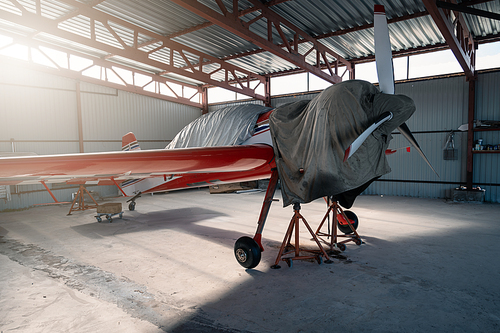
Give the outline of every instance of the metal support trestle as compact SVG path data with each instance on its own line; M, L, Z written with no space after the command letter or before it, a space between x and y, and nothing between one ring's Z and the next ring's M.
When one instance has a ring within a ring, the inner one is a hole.
M293 260L299 260L316 259L320 265L322 262L322 255L326 259L324 263L333 263L321 245L318 238L313 231L305 219L300 213L301 208L299 203L295 203L293 208L294 210L294 214L289 225L279 252L274 265L270 268L277 269L282 267L278 265L281 260L285 261L290 268L292 266ZM310 250L300 249L299 240L299 224L301 220L306 227L319 248L319 250ZM291 242L293 232L295 232L295 241L293 246ZM300 252L308 252L312 255L301 255ZM293 254L292 257L288 255Z
M357 224L358 223L356 215L349 211L344 212L344 211L337 202L330 197L324 199L327 203L328 209L315 234L323 241L329 245L331 252L336 247L342 251L346 249L345 243L352 241L357 245L362 245L362 240L356 230ZM326 220L328 220L328 231L327 233L320 231ZM344 235L338 235L339 224L344 231ZM332 219L333 223L330 229L330 213L332 213ZM346 239L342 241L338 241L341 237ZM323 237L330 238L327 242ZM346 213L350 215L349 217Z
M82 185L80 185L79 189L73 201L70 209L68 214L66 214L70 216L73 211L80 211L88 209L97 208L98 204L86 188ZM95 204L96 205L86 205L84 199L84 193L85 191ZM77 202L77 206L75 209L74 207Z

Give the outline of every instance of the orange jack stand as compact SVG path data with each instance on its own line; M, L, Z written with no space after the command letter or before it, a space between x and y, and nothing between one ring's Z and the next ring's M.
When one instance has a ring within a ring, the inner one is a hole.
M333 263L321 245L318 238L313 231L305 219L300 213L300 204L296 203L293 208L294 210L294 214L289 225L279 252L274 265L270 267L273 269L278 269L282 267L278 265L281 259L286 262L290 268L292 266L293 260L299 260L316 259L320 265L322 262L322 255L326 258L325 263L329 264ZM299 243L299 223L301 219L319 248L319 250L301 250ZM300 251L313 253L315 255L302 256L300 255ZM295 230L295 243L293 246L291 243L292 234ZM287 256L293 253L293 256Z
M329 245L331 252L336 247L343 252L346 248L345 243L352 241L357 245L362 245L362 240L356 230L358 222L357 216L351 211L344 211L336 201L329 197L324 199L326 200L328 207L327 211L315 234L323 241ZM327 233L320 231L324 223L328 219L328 231ZM333 223L330 231L330 212L333 216ZM338 229L341 229L344 235L338 235ZM346 240L338 242L340 237L347 238ZM322 237L330 238L329 242L324 240Z
M79 189L73 201L70 209L68 214L66 215L70 215L74 211L80 211L88 209L97 208L98 204L86 188L82 185L80 185ZM84 199L84 191L85 191L95 204L96 205L86 205ZM77 208L72 208L74 207L77 202Z

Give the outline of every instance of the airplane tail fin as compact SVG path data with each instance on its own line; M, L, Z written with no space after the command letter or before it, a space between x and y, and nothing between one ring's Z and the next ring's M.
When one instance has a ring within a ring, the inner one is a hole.
M131 132L129 132L122 137L122 151L126 151L141 150L141 149L134 134Z

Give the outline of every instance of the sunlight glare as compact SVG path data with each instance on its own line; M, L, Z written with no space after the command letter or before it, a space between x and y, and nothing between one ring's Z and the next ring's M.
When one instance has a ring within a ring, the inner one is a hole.
M1 48L12 43L13 41L14 40L10 37L5 36L1 35L0 36L0 48Z
M22 60L27 61L28 61L28 47L23 45L18 44L15 44L8 46L1 50L0 49L0 54L3 55Z

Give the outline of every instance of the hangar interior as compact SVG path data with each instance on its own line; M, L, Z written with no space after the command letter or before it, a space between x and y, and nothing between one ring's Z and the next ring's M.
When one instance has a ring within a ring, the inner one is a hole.
M395 90L414 99L417 110L407 123L439 175L439 179L415 152L402 152L387 156L393 171L372 184L360 199L360 218L380 221L385 228L367 224L365 244L334 262L334 268L320 271L317 266L299 265L280 275L263 270L244 270L235 264L231 248L237 234L253 232L261 197L250 196L242 201L224 193L222 202L207 192L191 190L145 198L143 216L136 212L121 222L107 225L88 224L92 212L65 218L66 207L28 207L53 201L42 185L0 186L0 226L2 273L0 329L51 331L116 331L121 321L120 331L223 332L328 331L330 327L374 331L483 331L498 328L498 267L490 265L498 247L496 222L500 200L499 150L474 150L477 139L494 146L500 143L499 129L474 129L476 120L500 121L500 68L475 70L477 46L500 41L500 0L433 1L249 0L81 0L1 0L0 5L0 156L120 151L122 134L133 131L143 149L163 149L181 128L202 115L232 105L254 103L274 107L302 99L312 99L319 91L271 96L272 78L306 72L332 84L356 78L356 66L374 61L373 4L385 5L394 58L451 49L462 69L462 73L396 81ZM270 226L264 263L272 263L290 212L280 209L270 212L277 223ZM459 186L483 189L485 205L454 205L431 199L451 199ZM234 91L239 100L209 104L211 88ZM71 201L77 187L51 183L50 188L59 201ZM332 289L331 276L335 277L338 298L325 299L323 291L297 281L319 279L318 288ZM119 191L113 186L86 186L97 197L116 197ZM444 147L452 130L456 151L452 158L445 158ZM306 213L321 220L324 204L313 203ZM393 133L392 149L409 145L399 133ZM65 309L81 316L79 320L57 314ZM248 221L231 225L241 217L230 208L237 207ZM199 254L199 246L216 247L210 254ZM191 197L204 202L202 207L190 207ZM29 291L15 282L36 285L37 291ZM262 306L276 293L277 306ZM401 321L388 323L384 320L395 315ZM410 218L395 207L411 212ZM472 233L482 241L470 241ZM472 253L466 259L459 251ZM34 301L27 309L25 299ZM469 130L457 130L466 123ZM43 302L51 298L52 308ZM472 312L462 306L471 303ZM256 313L245 309L249 303ZM50 221L39 218L46 213Z
M163 148L181 128L204 113L235 103L258 103L274 107L299 99L312 99L318 91L279 96L270 96L271 78L294 73L307 72L331 83L356 78L356 66L374 60L372 10L372 1L362 1L346 4L341 1L310 2L306 1L164 1L141 3L130 1L62 1L6 1L1 4L2 58L2 124L0 146L2 152L50 154L120 150L120 137L130 131L134 132L143 148ZM475 71L475 55L478 45L499 40L498 1L463 1L457 4L440 1L382 2L386 7L394 58L451 48L464 73L414 80L401 80L396 83L396 92L409 96L416 102L417 112L407 123L438 172L439 178L428 169L415 153L389 156L393 171L372 185L364 194L399 195L432 198L452 198L454 189L460 186L483 188L486 202L500 202L497 151L473 151L475 142L480 139L493 146L498 143L498 131L457 131L459 125L468 124L472 127L475 120L498 120L500 74L495 70ZM53 201L42 185L2 187L0 209L18 209ZM227 104L207 104L212 87L232 90L241 101ZM443 149L450 131L454 131L456 154L452 160L444 160ZM51 187L59 201L67 201L76 190L58 185ZM103 197L119 193L111 187L93 187L91 191ZM406 143L396 132L390 148L402 148ZM233 14L235 3L238 7L237 19Z

